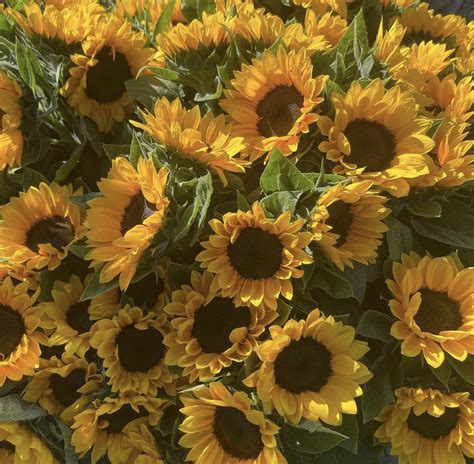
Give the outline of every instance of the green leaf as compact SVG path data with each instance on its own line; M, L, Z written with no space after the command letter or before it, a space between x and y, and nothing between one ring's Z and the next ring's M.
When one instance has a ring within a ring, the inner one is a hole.
M448 355L447 354L447 359L454 370L467 382L472 385L474 384L474 356L472 355L468 356L465 361L459 361Z
M155 36L160 33L163 33L167 31L171 24L171 20L174 7L176 0L169 0L167 4L159 18L155 28L154 34Z
M237 200L237 206L240 211L244 211L245 212L250 210L251 209L249 204L247 200L244 195L241 194L239 190L236 190Z
M390 334L390 330L394 320L390 316L380 312L372 310L369 310L363 313L356 329L356 332L360 335L365 336L369 338L376 339L383 341L390 341L392 338Z
M348 281L344 279L341 275L327 268L320 266L316 266L312 276L311 282L312 286L323 290L334 298L339 299L350 298L354 296L352 288Z
M54 182L61 183L65 181L79 161L81 155L81 151L76 151L67 161L63 162L57 170L55 175Z
M439 368L434 368L431 366L429 366L431 371L436 378L442 383L445 388L449 391L449 380L451 376L452 370L450 363L445 361Z
M143 151L140 142L137 137L136 132L137 131L133 131L132 134L132 139L130 149L130 161L132 165L136 170L137 167L139 157L143 157Z
M419 198L412 198L406 205L408 210L414 215L427 218L432 218L441 217L442 213L441 207L438 203L433 200L429 200L425 201Z
M272 153L263 173L260 180L260 184L264 192L268 194L277 191L300 191L304 192L309 191L313 188L313 182L302 173L298 169L287 157L283 156L281 152L274 150Z
M277 307L278 317L272 324L280 325L281 326L287 321L292 309L292 306L291 306L280 299L278 299L277 303Z
M299 191L285 191L281 192L275 192L266 197L263 198L260 202L266 212L270 214L275 218L284 212L289 211L293 214L295 211L297 203L299 199L303 192Z
M215 76L214 81L213 79L214 84L213 88L210 90L201 91L196 93L194 97L194 101L199 102L217 100L221 97L223 89L222 81L220 80L218 76Z
M389 229L386 235L386 238L389 250L389 257L392 262L399 262L402 253L408 253L413 250L413 235L411 229L396 219L388 216L385 221Z
M23 167L23 189L26 190L31 187L38 187L41 182L49 183L48 179L41 173L33 169L28 167Z
M189 285L191 278L191 271L190 267L177 263L169 263L167 267L167 277L169 281L172 288L177 289L184 285Z
M100 272L96 272L85 289L81 296L80 301L85 301L93 298L103 294L108 291L113 289L119 286L119 280L116 276L112 281L105 283L100 283L99 278L100 280Z
M53 417L61 433L64 445L63 447L65 460L64 464L78 464L79 460L79 456L76 453L74 448L71 443L72 430L66 424L56 417Z
M76 256L82 259L84 259L86 255L90 249L84 244L74 244L70 246L70 251Z
M87 207L89 201L95 198L103 196L101 192L91 192L86 194L78 196L73 196L68 198L72 201L72 202L79 205L83 207Z
M126 145L120 144L122 145L112 144L103 144L103 148L106 154L109 158L111 160L115 159L117 157L124 157L128 155L130 151L130 145Z
M163 80L153 75L146 75L133 79L127 80L125 84L129 98L137 101L148 108L152 108L157 98L165 97L172 100L180 96L180 92L178 86L174 83L168 80Z
M144 66L144 67L140 69L137 75L137 77L141 76L143 71L145 70L149 70L153 72L154 76L157 77L167 80L172 81L177 81L181 78L179 73L168 68L166 68L155 66Z
M34 403L29 403L21 399L20 395L12 395L0 398L0 422L6 422L27 421L46 416L47 412L38 405Z
M25 46L19 42L18 37L15 44L15 52L19 74L27 85L34 91L36 80L35 74L31 63L29 59L29 55Z
M346 449L350 451L354 454L357 454L358 448L359 428L357 415L344 414L342 424L336 428L337 431L348 437L348 439L341 442L339 446Z

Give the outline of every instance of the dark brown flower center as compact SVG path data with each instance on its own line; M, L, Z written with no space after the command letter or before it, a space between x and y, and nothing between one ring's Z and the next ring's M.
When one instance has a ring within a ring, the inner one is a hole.
M259 427L248 421L243 412L236 408L232 407L224 407L216 406L213 428L214 434L222 449L229 455L239 460L256 459L264 448Z
M418 416L411 411L407 419L407 424L410 429L416 432L425 438L435 440L448 435L457 425L459 414L459 408L450 408L446 407L443 415L439 417L434 417L426 412Z
M158 297L164 290L164 281L157 276L154 272L152 272L136 283L131 283L125 292L126 296L132 299L137 306L146 306L147 308L151 308L156 304Z
M147 415L145 410L140 407L138 412L133 409L129 404L126 404L117 411L111 414L105 414L101 415L101 420L106 420L109 424L106 429L107 432L112 433L119 433L131 422L139 418Z
M22 337L25 333L26 328L21 314L10 307L2 304L0 304L0 360L6 359L16 348L20 344Z
M146 200L141 191L133 196L132 196L128 205L125 209L122 219L121 226L121 232L124 236L126 232L130 230L137 225L142 224L144 220L153 214L156 210L154 206Z
M422 331L434 334L438 334L442 331L451 330L456 330L462 325L463 321L461 316L459 303L449 297L447 293L434 291L426 288L420 290L422 300L419 308L414 318L415 321Z
M229 336L235 328L244 327L248 327L251 317L249 308L245 307L236 308L231 299L227 298L215 297L209 304L198 309L195 314L195 319L192 331L192 335L197 339L204 352L211 353L222 353L232 346Z
M279 270L282 260L282 255L283 247L278 237L259 228L254 228L250 227L242 230L234 243L229 245L227 251L230 262L233 268L243 277L249 279L265 279L271 277Z
M285 389L293 393L298 394L307 391L318 392L327 383L329 376L333 373L330 364L331 356L326 347L310 337L293 341L279 353L275 361L274 367L276 384Z
M37 253L39 250L39 244L50 244L55 248L60 251L74 239L75 235L74 227L69 219L55 214L54 216L42 219L31 226L26 235L26 246L34 252Z
M74 369L70 374L65 377L63 377L58 374L51 375L50 379L50 383L54 396L60 404L61 403L65 408L70 406L82 396L77 390L85 385L85 379L86 371L83 369Z
M163 337L160 331L153 328L149 328L144 330L137 329L134 325L127 325L121 329L120 333L116 336L116 341L118 348L118 354L122 367L128 371L146 372L153 367L160 363L163 357L165 349L163 342Z
M75 330L80 334L84 333L89 332L94 322L90 320L88 311L90 303L89 301L82 301L76 303L70 307L66 314L66 320L69 326Z
M261 135L265 137L279 136L283 136L288 134L301 114L301 109L304 103L304 96L293 86L287 86L281 85L268 92L258 104L256 110L259 117L258 128Z
M88 97L95 100L100 103L109 103L114 102L120 99L126 91L125 82L133 78L129 63L126 58L122 53L115 51L115 55L110 46L105 46L97 53L95 57L98 61L96 65L87 71L86 86L85 92Z
M325 222L332 227L331 232L339 235L336 241L336 246L341 246L345 242L350 229L350 227L353 221L353 215L351 211L351 204L343 202L342 200L338 200L327 207L329 215Z
M392 160L395 156L396 142L395 138L392 132L383 125L375 121L371 121L363 119L356 119L348 124L344 133L350 144L351 152L348 161L354 164L359 168L366 167L366 172L372 172L381 171L389 167Z
M10 454L14 454L16 449L15 445L14 445L8 441L4 440L1 440L0 443L0 449L4 449L5 450Z

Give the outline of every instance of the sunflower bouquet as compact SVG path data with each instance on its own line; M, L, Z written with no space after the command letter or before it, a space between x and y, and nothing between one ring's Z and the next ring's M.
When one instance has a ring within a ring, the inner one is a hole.
M459 10L470 17L443 13L418 0L7 0L0 3L0 464L468 464L474 462L474 159L473 9Z

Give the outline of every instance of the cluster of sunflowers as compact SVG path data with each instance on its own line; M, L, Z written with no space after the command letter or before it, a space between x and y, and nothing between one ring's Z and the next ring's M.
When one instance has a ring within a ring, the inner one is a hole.
M409 0L5 0L0 9L0 464L285 464L457 464L474 462L474 187L473 120L474 23L460 16L438 14L425 2Z

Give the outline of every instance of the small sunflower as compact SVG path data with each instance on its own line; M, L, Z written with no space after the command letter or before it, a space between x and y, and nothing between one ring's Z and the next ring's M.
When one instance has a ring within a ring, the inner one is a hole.
M59 464L53 455L49 447L26 423L20 422L0 422L0 462L3 464Z
M170 390L173 380L164 361L166 347L163 342L167 332L167 319L164 313L159 315L151 312L145 316L140 308L126 305L124 309L119 310L118 314L111 319L103 319L96 322L92 328L91 346L97 350L98 356L102 358L106 376L113 392L123 393L132 391L138 394L150 395L155 396L159 388Z
M306 35L311 38L315 38L321 36L326 40L330 47L335 47L346 32L348 28L347 20L337 15L332 15L329 12L322 15L316 15L312 10L308 9L306 12L304 24L304 30Z
M325 13L335 13L346 19L348 13L347 9L348 5L355 0L293 0L294 5L300 5L305 8L310 8L317 14L321 15Z
M20 100L22 96L22 91L18 83L10 79L6 73L0 71L0 171L4 170L6 167L20 164L23 148L23 136L20 128L23 115Z
M402 25L397 21L395 21L388 30L384 28L384 23L380 24L376 38L375 45L375 53L378 60L387 65L393 75L397 75L401 70L405 71L405 65L407 58L408 60L409 48L401 46L405 31Z
M169 202L165 195L168 169L163 167L157 172L151 159L139 158L136 171L126 158L119 157L114 159L107 178L101 180L97 185L103 196L89 201L89 208L86 221L88 244L91 248L85 259L92 259L92 266L96 268L101 266L100 275L101 282L109 282L119 274L120 289L126 290L136 271L140 259L144 251L149 247L151 238L160 230Z
M49 270L56 269L67 255L70 244L82 235L81 227L82 215L80 207L69 200L70 196L82 194L81 190L73 191L72 186L60 186L55 183L48 185L43 182L37 187L31 187L25 192L21 192L19 197L12 198L9 204L2 207L2 214L3 218L0 222L0 255L8 259L11 264L24 263L28 269L41 269L47 266Z
M212 383L207 387L202 387L194 391L195 398L188 396L182 395L181 400L184 406L179 411L186 416L179 428L184 434L178 443L185 448L191 448L185 460L198 464L237 464L245 462L245 464L287 464L286 460L278 449L276 437L279 427L266 419L263 413L251 407L250 398L243 392L231 393L222 383Z
M133 17L139 15L144 12L146 12L148 21L152 24L156 24L158 21L169 1L170 0L117 0L113 12L120 17L124 19ZM180 2L175 2L173 8L171 19L172 24L183 23L188 23L184 15L183 15Z
M389 228L381 221L390 214L390 210L384 206L388 198L371 191L372 181L363 181L348 185L338 184L331 188L318 199L315 209L308 222L309 229L317 243L339 269L343 270L345 266L353 267L352 260L365 264L374 263L377 256L377 250L381 243L381 237Z
M300 134L309 132L309 125L317 120L318 116L314 111L316 106L323 101L321 95L328 76L312 77L313 68L305 50L287 52L280 46L275 54L267 49L260 59L254 59L251 65L243 64L241 71L234 72L235 78L231 81L232 89L223 90L225 97L219 104L228 113L233 124L233 133L246 139L247 147L242 154L250 157L251 162L278 148L285 156L297 151Z
M290 320L282 327L275 325L269 328L272 339L265 342L257 348L257 353L262 362L261 368L244 380L244 385L256 387L258 396L262 402L265 413L270 413L274 409L289 422L298 424L302 417L313 421L321 420L331 425L341 425L342 413L357 414L355 398L363 394L360 385L368 381L373 376L363 363L358 361L368 350L367 343L354 340L355 331L353 327L335 321L332 316L324 317L317 308L307 315L307 320Z
M345 96L336 93L332 93L335 115L334 121L326 115L317 120L321 133L329 139L321 143L318 148L327 154L328 159L337 163L334 169L334 173L344 173L358 180L373 180L374 184L390 191L392 195L399 197L408 195L409 189L408 180L429 173L427 165L430 159L426 154L434 147L434 141L426 135L431 125L431 120L418 116L418 106L412 93L402 90L398 85L386 90L380 80L374 80L364 88L357 82L353 83Z
M126 439L129 445L132 449L132 453L129 462L133 462L135 464L163 464L163 459L158 449L156 441L149 428L144 424L140 424L140 425L129 430L126 435Z
M90 331L93 324L93 321L89 313L90 301L80 301L81 295L83 294L85 287L78 276L72 275L69 280L69 282L55 281L51 293L53 301L42 302L39 307L44 311L45 317L41 325L46 331L50 332L48 343L49 346L63 346L66 354L71 355L77 354L82 357L89 350L90 346L89 342L91 335Z
M102 377L97 371L96 365L76 356L63 355L61 360L54 356L50 359L41 359L39 368L23 394L23 399L30 402L36 402L50 414L60 418L68 425L72 424L74 416L83 410L91 401L90 394L100 389Z
M34 370L39 364L39 358L41 351L39 343L44 343L44 337L37 329L41 322L42 312L35 304L39 291L31 296L28 292L28 284L24 282L14 286L11 277L6 277L0 284L0 387L9 379L15 381L21 380L25 376L30 376L34 374Z
M392 325L391 334L397 339L402 340L401 349L402 354L409 357L417 356L421 352L429 365L437 369L445 360L445 352L463 362L469 354L474 354L474 340L472 296L474 292L474 267L461 269L450 256L435 258L427 256L422 258L412 251L410 255L402 254L402 262L393 264L393 280L387 280L387 284L394 297L389 303L391 311L399 320Z
M153 50L145 47L146 39L142 34L132 32L130 23L123 21L112 15L107 21L97 22L95 26L94 33L82 42L82 54L75 54L71 56L71 60L75 66L70 69L70 77L61 90L61 94L68 98L69 105L74 108L78 115L90 117L96 124L101 132L107 132L111 130L113 123L123 121L130 110L131 102L126 91L125 82L136 77L140 69L152 59Z
M75 416L72 427L73 431L71 442L78 454L82 457L92 448L91 461L95 464L106 454L111 463L126 463L134 448L129 444L128 432L135 427L143 424L151 426L157 425L168 402L153 397L130 394L112 398L107 398Z
M227 182L225 172L242 173L250 163L236 157L245 147L243 136L232 136L231 129L225 123L225 117L221 115L214 117L211 112L201 117L200 108L196 105L190 111L183 107L179 98L171 102L164 98L156 101L154 108L154 114L142 113L144 123L130 121L134 126L142 129L166 147L176 150L180 155L194 160L214 170L226 186Z
M439 463L466 464L465 456L473 458L474 454L474 402L470 400L468 392L445 393L435 389L410 388L404 387L395 391L396 403L386 407L376 420L384 423L375 431L375 436L381 443L391 443L391 454L398 457L400 463L417 464Z
M169 347L165 359L167 365L177 365L184 368L182 376L189 376L189 382L193 383L198 377L200 381L214 377L224 368L228 367L234 362L242 362L256 347L256 337L262 334L266 326L278 317L276 311L267 310L262 304L257 307L250 304L236 306L232 300L210 291L213 275L207 271L203 274L193 271L191 277L192 286L186 285L179 290L173 292L171 301L164 309L169 315L174 317L171 323L171 333L165 336L164 344Z
M249 212L225 213L222 221L215 219L209 221L209 225L216 234L209 236L209 240L201 243L205 250L199 253L195 260L201 262L201 267L215 274L211 287L211 292L221 291L222 297L234 298L237 303L250 304L257 306L264 304L271 309L276 309L279 294L290 301L293 296L293 287L290 278L302 278L303 270L299 269L301 265L312 263L312 258L303 250L313 238L309 232L301 231L304 221L300 219L291 223L291 212L282 213L276 220L267 218L260 204L256 201Z

